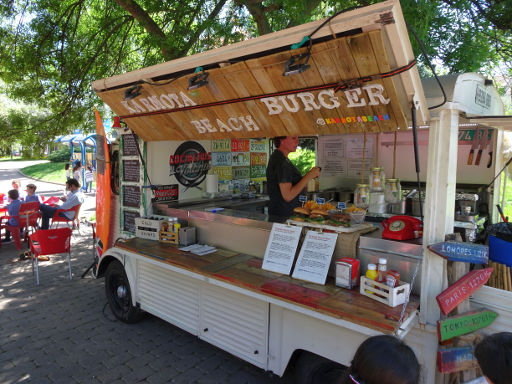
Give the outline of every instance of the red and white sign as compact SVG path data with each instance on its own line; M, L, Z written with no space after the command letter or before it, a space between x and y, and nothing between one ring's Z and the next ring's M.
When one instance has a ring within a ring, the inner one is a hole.
M454 309L459 304L468 298L474 292L486 283L491 275L493 268L488 268L484 269L471 271L441 293L436 298L437 301L442 313L446 315Z

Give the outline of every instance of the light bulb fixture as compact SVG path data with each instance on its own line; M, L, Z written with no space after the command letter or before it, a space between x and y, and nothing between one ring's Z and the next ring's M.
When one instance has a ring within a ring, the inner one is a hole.
M302 54L291 56L289 60L285 63L285 69L283 73L283 76L293 75L305 72L311 66L307 64L310 58L310 50L306 51L308 52Z
M192 90L197 89L203 86L208 84L207 77L208 79L209 74L208 72L204 72L204 70L200 70L202 71L193 76L189 79L189 84L187 88L188 90Z
M124 95L124 99L125 101L133 99L137 97L141 94L140 91L142 87L141 85L134 85L126 90Z

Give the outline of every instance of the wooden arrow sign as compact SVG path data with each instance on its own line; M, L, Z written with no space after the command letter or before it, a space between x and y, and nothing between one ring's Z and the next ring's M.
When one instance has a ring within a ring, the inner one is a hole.
M478 363L473 354L473 346L460 346L462 347L441 348L438 350L437 359L437 364L439 372L444 373L458 372L464 370L466 370L478 367Z
M488 246L476 244L451 241L446 241L428 246L428 249L440 256L448 260L479 264L488 264L489 250Z
M454 337L470 333L490 325L495 320L498 315L496 312L489 310L476 310L460 315L437 321L438 338L439 342L445 341Z
M443 314L447 315L451 311L459 304L468 298L470 295L487 282L494 268L486 268L484 269L471 271L441 293L436 298L439 306Z

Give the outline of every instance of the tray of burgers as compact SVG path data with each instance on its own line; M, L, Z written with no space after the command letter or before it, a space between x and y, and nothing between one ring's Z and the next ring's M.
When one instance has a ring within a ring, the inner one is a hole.
M309 209L305 206L303 207L298 207L294 209L293 214L287 221L287 223L294 225L328 230L336 232L356 232L372 225L367 223L355 224L351 224L351 217L349 214L343 213L333 210L329 211L321 207Z

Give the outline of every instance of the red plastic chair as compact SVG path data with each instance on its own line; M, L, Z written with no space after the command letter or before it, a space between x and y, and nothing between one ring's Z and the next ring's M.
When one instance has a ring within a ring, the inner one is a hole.
M51 226L52 228L55 223L55 228L57 228L58 224L63 222L67 224L72 229L73 229L77 228L80 235L81 235L80 231L79 222L79 214L81 206L81 204L80 204L68 209L64 210L60 209L57 210L52 219ZM76 212L73 219L69 219L65 217L60 216L59 213L66 212L70 212L72 211ZM71 227L70 225L71 222Z
M39 202L30 202L26 203L21 203L18 215L11 218L16 218L18 222L17 226L8 225L8 221L12 216L5 216L0 217L0 230L5 229L10 231L15 243L17 249L21 251L21 245L20 230L25 228L25 235L24 239L28 240L29 230L31 227L36 231L38 226L38 221L41 216L39 209L40 205ZM1 245L1 235L0 237L0 247ZM5 223L2 222L5 220Z
M29 236L31 257L32 261L32 271L34 275L34 261L35 259L36 284L39 285L39 277L38 264L39 256L59 254L67 253L69 273L69 278L72 279L71 264L70 250L71 228L66 227L62 228L43 230L38 230Z
M43 203L47 205L54 206L54 205L59 203L60 200L59 197L53 196L47 197L49 198L42 197L43 199Z

